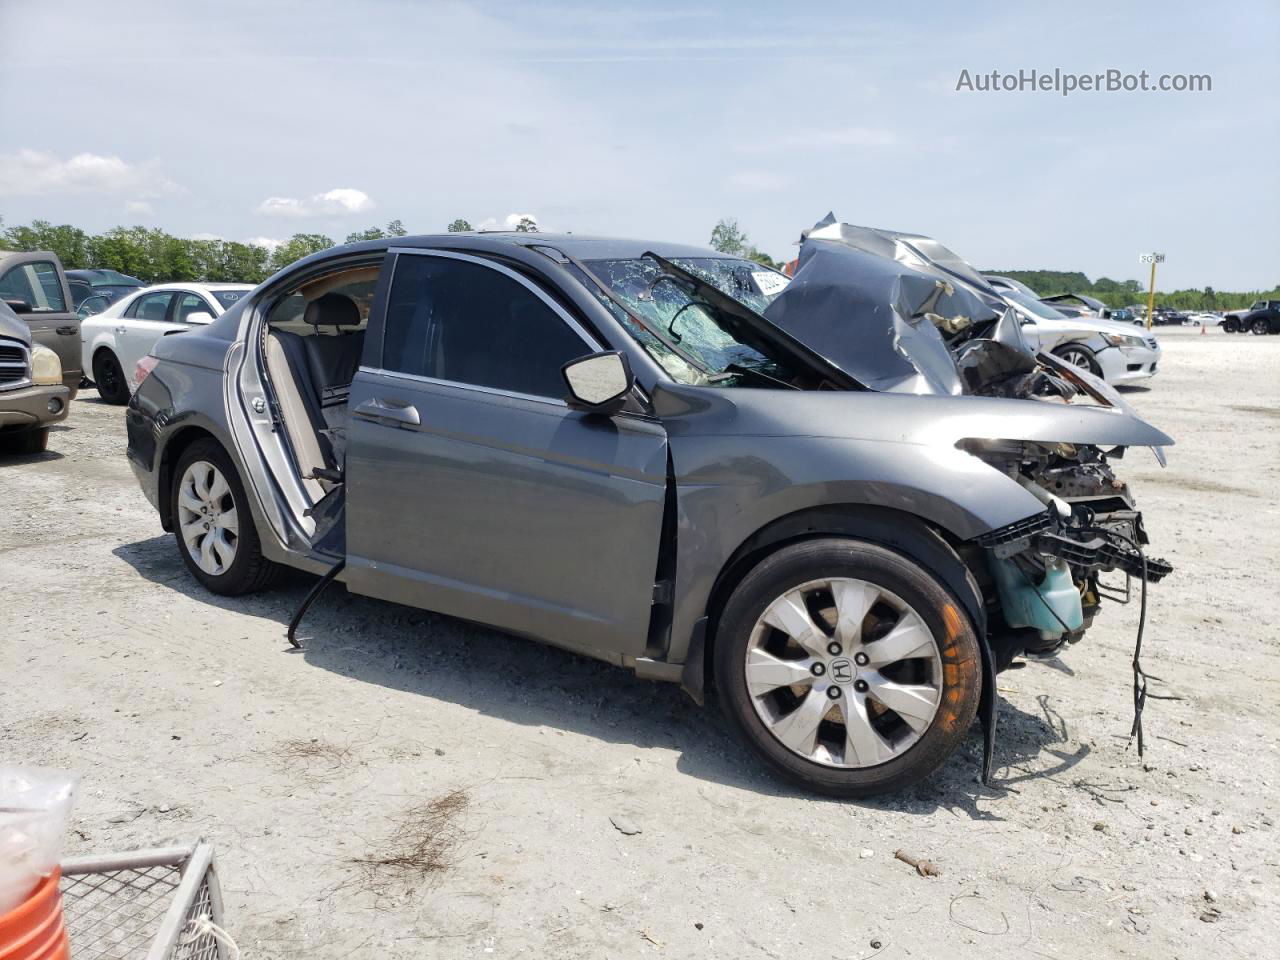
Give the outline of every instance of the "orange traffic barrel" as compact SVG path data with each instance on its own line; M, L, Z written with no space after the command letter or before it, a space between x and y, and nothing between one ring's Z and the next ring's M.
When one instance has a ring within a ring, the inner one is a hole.
M68 941L63 920L60 886L60 870L55 869L52 875L41 880L30 896L16 908L0 916L0 960L69 960L70 956Z

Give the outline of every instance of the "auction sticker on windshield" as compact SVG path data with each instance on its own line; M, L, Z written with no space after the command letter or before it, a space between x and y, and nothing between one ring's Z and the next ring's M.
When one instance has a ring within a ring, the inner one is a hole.
M787 276L770 271L756 271L751 274L752 278L761 294L767 297L771 297L781 292L790 281Z

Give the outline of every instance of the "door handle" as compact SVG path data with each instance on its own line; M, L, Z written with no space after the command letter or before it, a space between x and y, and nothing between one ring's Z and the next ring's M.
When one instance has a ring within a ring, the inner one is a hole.
M60 335L73 335L77 333L77 327L70 325L56 327L56 333Z
M360 403L355 409L355 415L368 419L387 420L402 424L416 426L420 425L420 417L416 408L411 405L398 406L387 403L379 399L375 398Z
M114 328L114 333L118 335L124 335L126 332L126 328L123 326L118 326Z

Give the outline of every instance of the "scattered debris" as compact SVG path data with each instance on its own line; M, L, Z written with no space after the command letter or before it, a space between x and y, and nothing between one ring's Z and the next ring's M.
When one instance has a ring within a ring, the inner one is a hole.
M142 816L148 809L145 805L137 804L131 804L128 808L110 815L106 818L108 823L115 824L120 824L132 822Z
M894 852L895 858L915 868L919 875L927 877L934 877L942 875L939 867L931 861L915 857L900 849Z
M1199 914L1199 918L1202 922L1209 923L1216 923L1222 916L1221 910L1215 906L1209 906Z
M1000 910L1000 918L1004 929L986 929L958 918L955 915L956 904L963 901L972 900L982 901L982 897L979 892L975 891L970 893L953 897L949 905L949 918L958 925L985 935L1003 935L1008 933L1010 928L1007 916L1004 912Z
M860 850L859 855L860 859L869 859L874 855L874 851L868 848L864 848Z
M1076 875L1067 883L1054 882L1050 885L1056 890L1063 892L1084 892L1091 887L1097 888L1102 885L1096 880L1079 875Z
M337 775L354 759L350 748L314 738L307 739L295 739L283 742L276 751L276 758L279 764L286 772L311 780L325 780Z
M694 922L695 929L700 931L704 929L704 924L701 922Z
M615 828L624 835L630 836L642 833L641 829L624 816L620 815L612 815L609 820Z
M378 848L366 856L349 860L365 869L367 881L372 885L384 878L409 882L425 878L430 874L444 870L451 864L450 853L464 835L456 821L469 805L470 799L464 790L458 789L411 807L400 815L395 830Z
M660 941L656 939L647 931L641 931L641 938L649 942L655 946L660 948L664 945Z
M1122 923L1122 928L1131 933L1144 935L1148 933L1150 929L1150 922L1144 918L1137 916L1129 915Z

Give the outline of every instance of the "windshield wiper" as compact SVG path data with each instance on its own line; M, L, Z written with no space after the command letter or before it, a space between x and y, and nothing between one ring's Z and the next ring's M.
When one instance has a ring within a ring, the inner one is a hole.
M755 377L770 386L795 390L801 389L796 385L769 375L758 369L736 363L729 363L721 373L712 375L707 378L708 383L716 384L735 377Z

